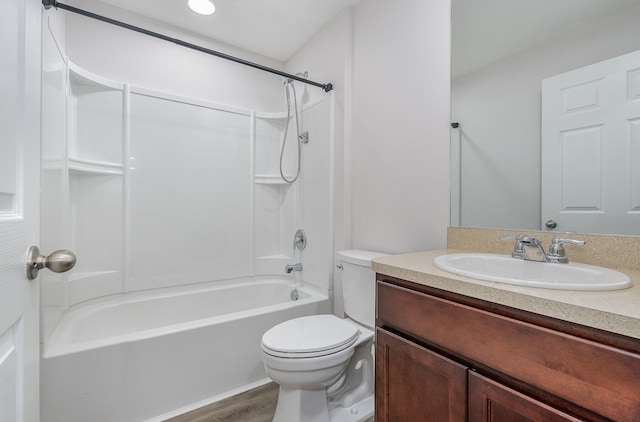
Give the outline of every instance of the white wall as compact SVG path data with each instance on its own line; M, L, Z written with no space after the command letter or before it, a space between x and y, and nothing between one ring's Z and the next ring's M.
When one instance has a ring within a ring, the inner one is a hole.
M334 162L333 186L334 192L334 250L341 250L351 243L349 224L350 224L350 183L349 174L346 164L350 151L350 141L349 132L350 128L351 74L351 8L342 11L317 33L292 57L286 62L285 71L292 73L308 71L310 80L325 83L332 83L333 87L332 94L334 98L333 130L334 144L333 158ZM321 95L323 91L319 88L309 87L306 91L310 97Z
M334 88L331 94L333 98L333 115L332 134L334 142L332 155L333 163L333 202L332 206L333 228L327 228L332 234L333 242L329 245L326 263L328 273L333 275L334 312L339 315L343 313L341 273L335 266L335 256L332 252L351 248L351 190L350 167L351 92L352 28L351 22L352 12L350 8L342 11L308 41L286 64L286 71L292 73L308 71L310 79L324 83L331 82ZM322 95L322 90L317 88L308 88L307 92L310 97Z
M353 103L351 167L352 175L352 247L390 253L400 253L446 247L446 229L449 223L449 134L450 98L450 0L401 0L397 1L367 0L357 4L353 11Z
M59 249L70 249L71 247L66 231L64 183L65 174L62 170L66 120L65 105L65 86L66 80L64 60L64 16L59 13L54 14L46 13L42 20L42 50L41 121L41 158L42 168L40 176L40 248L44 251L51 251ZM41 310L41 340L53 329L53 324L62 314L63 308L56 306L49 306L50 302L61 303L64 299L60 293L64 291L65 275L47 271L40 274ZM52 33L59 42L56 46ZM48 303L47 298L53 298Z
M295 230L302 225L312 237L305 252L305 279L327 291L332 270L330 171L332 140L330 129L331 95L317 89L324 100L310 105L306 90L298 88L306 105L300 128L311 132L311 143L303 148L303 166L299 182L292 186L274 183L285 119L283 86L280 77L54 8L45 14L56 20L54 35L74 64L85 70L74 71L68 119L65 115L64 64L55 62L55 71L45 73L45 101L53 105L46 130L44 162L50 163L45 181L49 190L44 202L57 212L43 212L48 220L69 220L69 224L56 224L42 237L53 244L68 238L69 249L76 249L79 261L72 276L46 280L44 304L53 312L84 300L113 293L250 275L254 273L284 274L284 264L294 262L292 243ZM85 1L80 6L100 14L276 68L283 68L281 63L189 34L94 1ZM65 166L65 138L68 143L68 154L74 163L89 160L122 169L116 174L95 176L91 171L68 172ZM188 257L158 266L150 242L162 251L175 243ZM216 124L219 114L207 108L209 103L232 105L229 116L239 112L236 123ZM47 30L46 63L61 59ZM253 182L253 158L257 172L274 176L274 181ZM194 247L205 257L211 273L202 272L199 253L187 253ZM255 148L251 143L251 111L255 112ZM289 146L295 145L294 123L289 124ZM220 230L211 230L211 223L226 226ZM293 167L294 153L284 167ZM131 85L131 94L123 87L122 83ZM263 232L275 235L260 240ZM96 253L103 247L110 255ZM232 223L219 212L231 215ZM150 272L143 262L157 269ZM207 143L212 134L217 142ZM214 132L222 126L223 134ZM82 282L70 283L82 277Z
M277 76L216 57L210 56L178 45L72 13L61 10L52 12L66 15L66 40L67 54L73 62L90 71L114 80L125 81L136 86L183 96L265 111L280 111L282 107L281 83ZM154 21L93 0L69 1L71 5L100 14L208 48L278 69L282 68L282 63Z
M380 0L367 0L356 4L352 16L347 10L339 15L287 63L287 71L309 71L313 80L334 82L337 109L336 132L337 202L345 201L336 214L344 229L336 238L336 247L353 247L397 253L445 246L449 214L448 151L450 32L450 1L401 0L391 3ZM282 105L280 84L264 95L254 95L276 77L214 58L138 34L130 35L124 30L69 13L67 27L68 55L86 69L120 80L147 87L200 98L204 95L227 99L226 103L249 107L279 109ZM210 69L213 64L221 72L236 74L251 73L243 91L233 84L222 83ZM83 7L118 18L123 16L118 10L89 0L84 0ZM224 45L214 45L193 35L174 30L182 38L227 52ZM129 22L155 29L152 22L124 15ZM245 53L244 57L277 67L277 63ZM263 104L255 105L256 98L263 98Z
M640 7L635 7L584 28L574 30L562 37L545 43L479 70L455 79L452 88L452 121L459 122L462 135L462 193L461 226L474 227L540 229L540 171L540 134L541 80L548 77L632 51L640 49Z
M336 109L332 123L334 174L334 250L356 248L398 253L445 247L449 215L449 89L450 3L434 0L401 0L390 5L380 0L367 0L359 3L355 8L342 11L283 66L290 73L308 71L312 80L333 83L332 99ZM254 109L279 111L283 109L282 86L276 76L260 72L86 18L67 13L66 46L70 59L88 70L112 79L155 90ZM277 68L284 65L150 21L92 0L86 0L79 6L114 18ZM304 100L323 94L319 88L310 87L298 90ZM332 272L333 264L331 258L324 263L326 271ZM379 28L394 28L384 32Z
M445 247L449 210L448 158L450 2L398 1L391 7L384 2L368 0L340 13L300 49L286 64L285 69L290 73L309 71L310 80L333 83L334 108L334 251L358 248L390 253L396 253ZM334 271L335 313L342 313L340 271ZM317 88L308 88L309 96L322 95ZM380 27L393 27L394 31L379 31ZM373 68L367 64L370 60L378 61ZM383 168L383 175L371 176ZM357 118L366 123L358 127Z

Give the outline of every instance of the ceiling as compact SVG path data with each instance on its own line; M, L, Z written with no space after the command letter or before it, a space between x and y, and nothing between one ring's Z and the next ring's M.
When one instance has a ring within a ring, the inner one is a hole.
M97 0L231 45L281 61L286 61L321 28L344 8L355 5L359 0L214 0L217 10L212 16L198 16L187 7L187 0ZM504 58L607 15L640 4L639 0L452 0L452 72L455 77Z
M627 8L640 4L639 0L452 0L452 72L455 77L507 57L517 52L551 39L571 30Z
M99 0L105 3L193 32L224 42L231 45L281 61L286 61L310 38L345 7L353 6L358 0L214 0L216 7L216 13L210 16L197 15L188 8L186 0Z

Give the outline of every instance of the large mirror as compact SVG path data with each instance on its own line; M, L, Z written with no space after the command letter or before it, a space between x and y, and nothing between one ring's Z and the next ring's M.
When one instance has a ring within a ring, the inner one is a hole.
M452 226L632 235L640 234L640 0L452 0L452 101L451 158ZM610 125L610 113L618 113L619 120ZM618 97L620 104L609 104L609 98ZM611 147L611 138L619 143Z

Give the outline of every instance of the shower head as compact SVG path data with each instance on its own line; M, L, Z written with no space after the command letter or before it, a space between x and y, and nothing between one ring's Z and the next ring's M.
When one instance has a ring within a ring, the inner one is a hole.
M294 79L290 78L286 78L282 76L279 79L282 81L283 85L286 85L294 82ZM309 78L308 77L308 71L304 71L306 72L299 72L295 74L295 76L304 78L305 79Z

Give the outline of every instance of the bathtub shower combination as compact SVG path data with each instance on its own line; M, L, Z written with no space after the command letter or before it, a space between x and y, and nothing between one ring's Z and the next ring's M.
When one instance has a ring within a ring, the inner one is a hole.
M147 293L131 293L123 297L99 299L79 305L64 316L52 337L43 362L42 379L53 388L43 395L43 420L48 421L90 421L97 422L161 420L177 415L268 381L261 360L260 339L264 332L274 325L290 318L328 312L330 307L326 296L293 280L283 278L254 278L213 283L195 288L163 289Z
M43 422L93 421L116 422L159 421L268 382L261 358L261 335L271 327L290 318L329 312L333 255L331 181L333 141L331 135L332 93L321 93L288 112L264 112L216 104L136 87L88 72L62 56L51 33L44 37L43 106L52 110L43 116L42 216L41 247L48 250L63 246L75 252L79 261L71 273L40 275L43 317L41 394ZM303 251L291 248L295 232L303 227L309 241ZM306 132L308 144L290 141L283 147L283 132ZM303 262L305 271L286 275L284 266Z

